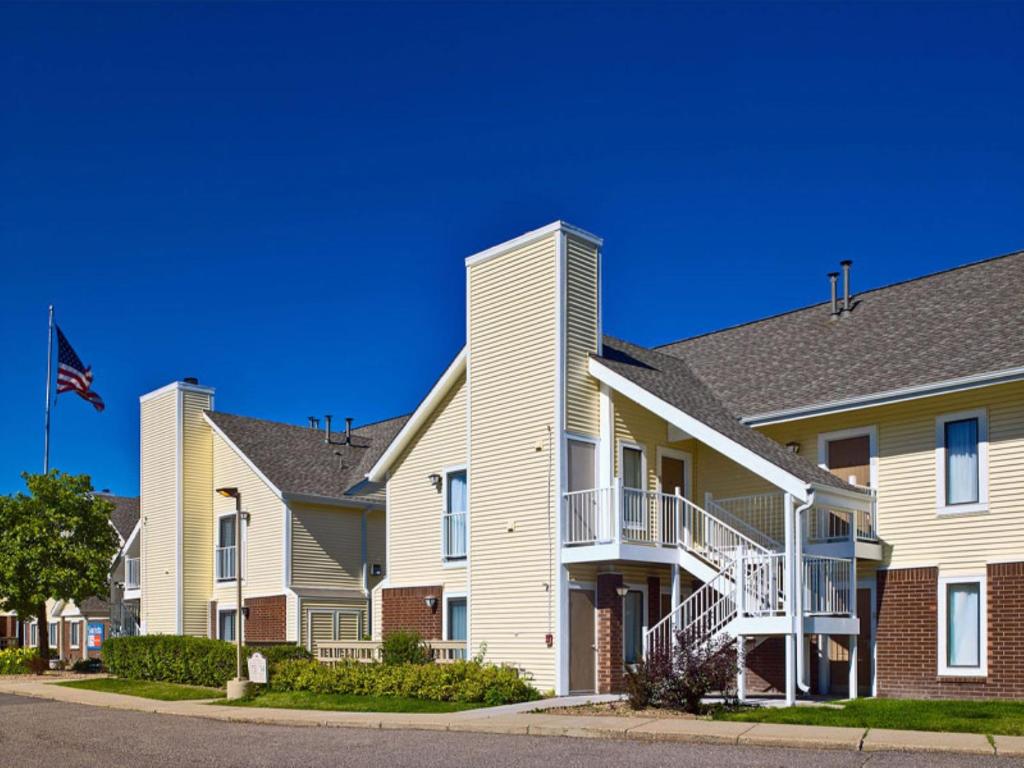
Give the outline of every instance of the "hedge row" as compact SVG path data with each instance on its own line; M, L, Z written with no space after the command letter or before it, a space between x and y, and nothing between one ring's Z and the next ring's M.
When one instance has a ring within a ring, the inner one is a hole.
M31 671L31 663L38 655L37 649L23 648L9 648L0 651L0 675L24 674Z
M346 662L330 666L307 660L294 660L277 663L270 682L273 690L375 696L400 696L427 700L483 703L490 706L534 700L540 697L538 691L519 675L515 669L472 661L459 661L451 663L393 664Z
M198 637L165 635L146 635L142 636L107 638L102 653L104 665L109 673L121 678L157 681L213 687L223 687L236 674L236 646L229 642ZM244 659L257 650L264 655L271 667L285 660L310 659L310 654L304 647L293 645L276 645L263 647L243 647Z

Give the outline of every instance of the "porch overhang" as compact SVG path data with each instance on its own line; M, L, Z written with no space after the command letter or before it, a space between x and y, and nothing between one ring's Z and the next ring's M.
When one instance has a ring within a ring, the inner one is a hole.
M697 418L661 398L602 363L599 359L591 357L589 361L589 372L598 381L663 419L669 424L719 452L792 496L799 502L808 502L813 488L809 483L768 460Z

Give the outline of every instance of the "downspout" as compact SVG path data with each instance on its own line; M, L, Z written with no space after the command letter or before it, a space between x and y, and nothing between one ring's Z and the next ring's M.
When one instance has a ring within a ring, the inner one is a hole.
M369 587L368 546L368 520L369 508L365 507L362 512L361 519L360 538L361 568L362 584L367 603L367 623L371 632L366 632L364 627L363 635L372 634L373 620L373 613L372 596Z
M815 495L813 488L808 486L808 501L795 509L794 534L796 581L797 586L794 598L794 611L797 625L796 632L796 648L797 682L798 688L805 693L810 691L809 680L805 680L805 639L803 613L804 608L803 603L804 586L803 581L803 529L801 525L801 514L813 506Z

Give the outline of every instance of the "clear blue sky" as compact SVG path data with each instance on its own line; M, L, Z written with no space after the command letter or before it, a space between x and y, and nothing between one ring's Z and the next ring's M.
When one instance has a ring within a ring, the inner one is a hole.
M854 258L854 288L876 286L1024 247L1024 4L832 4L519 5L11 4L0 6L0 388L0 493L20 488L19 471L41 469L47 303L57 304L58 320L94 374L108 408L102 415L71 394L62 396L54 417L52 463L65 471L90 473L97 487L135 494L138 486L138 395L191 374L218 388L217 409L298 423L325 411L366 422L412 410L464 339L463 257L560 217L606 237L604 276L606 329L642 344L656 344L825 299L827 273L841 258Z

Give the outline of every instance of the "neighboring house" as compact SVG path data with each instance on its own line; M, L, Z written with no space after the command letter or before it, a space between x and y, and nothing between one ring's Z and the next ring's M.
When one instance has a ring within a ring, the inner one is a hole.
M48 637L52 656L71 664L80 660L100 657L103 639L117 633L117 601L95 596L84 600L81 606L70 600L47 600L46 613L49 618ZM118 581L122 578L126 553L137 539L139 516L139 498L112 495L101 491L98 495L114 505L109 522L118 534L119 550L112 564L110 573L112 596L120 593ZM9 629L20 633L21 643L29 647L38 647L39 638L36 618L18 625L12 613L9 620ZM88 644L88 631L90 623L101 630L96 639L98 647L90 648ZM0 635L4 634L3 617L0 617Z
M301 643L313 648L323 640L359 640L370 631L373 610L371 590L383 576L385 564L384 488L365 482L365 474L404 423L405 417L331 433L329 419L323 428L293 426L213 411L213 389L188 380L171 384L141 397L141 632L235 638L237 573L241 572L246 643ZM238 488L248 518L239 541L235 537L235 501L218 494L216 488Z
M111 520L119 535L120 547L111 567L110 588L110 634L121 636L138 634L141 592L141 534L140 497L107 497L116 506L111 515Z
M791 701L798 689L887 696L958 697L1024 697L1024 633L1017 618L1024 587L1024 461L1024 251L651 349L605 336L602 327L601 239L558 221L466 259L467 343L369 473L370 482L386 482L388 574L376 631L415 628L428 638L463 639L494 662L515 664L558 693L623 690L625 666L667 644L674 628L740 639L742 691L784 691Z

